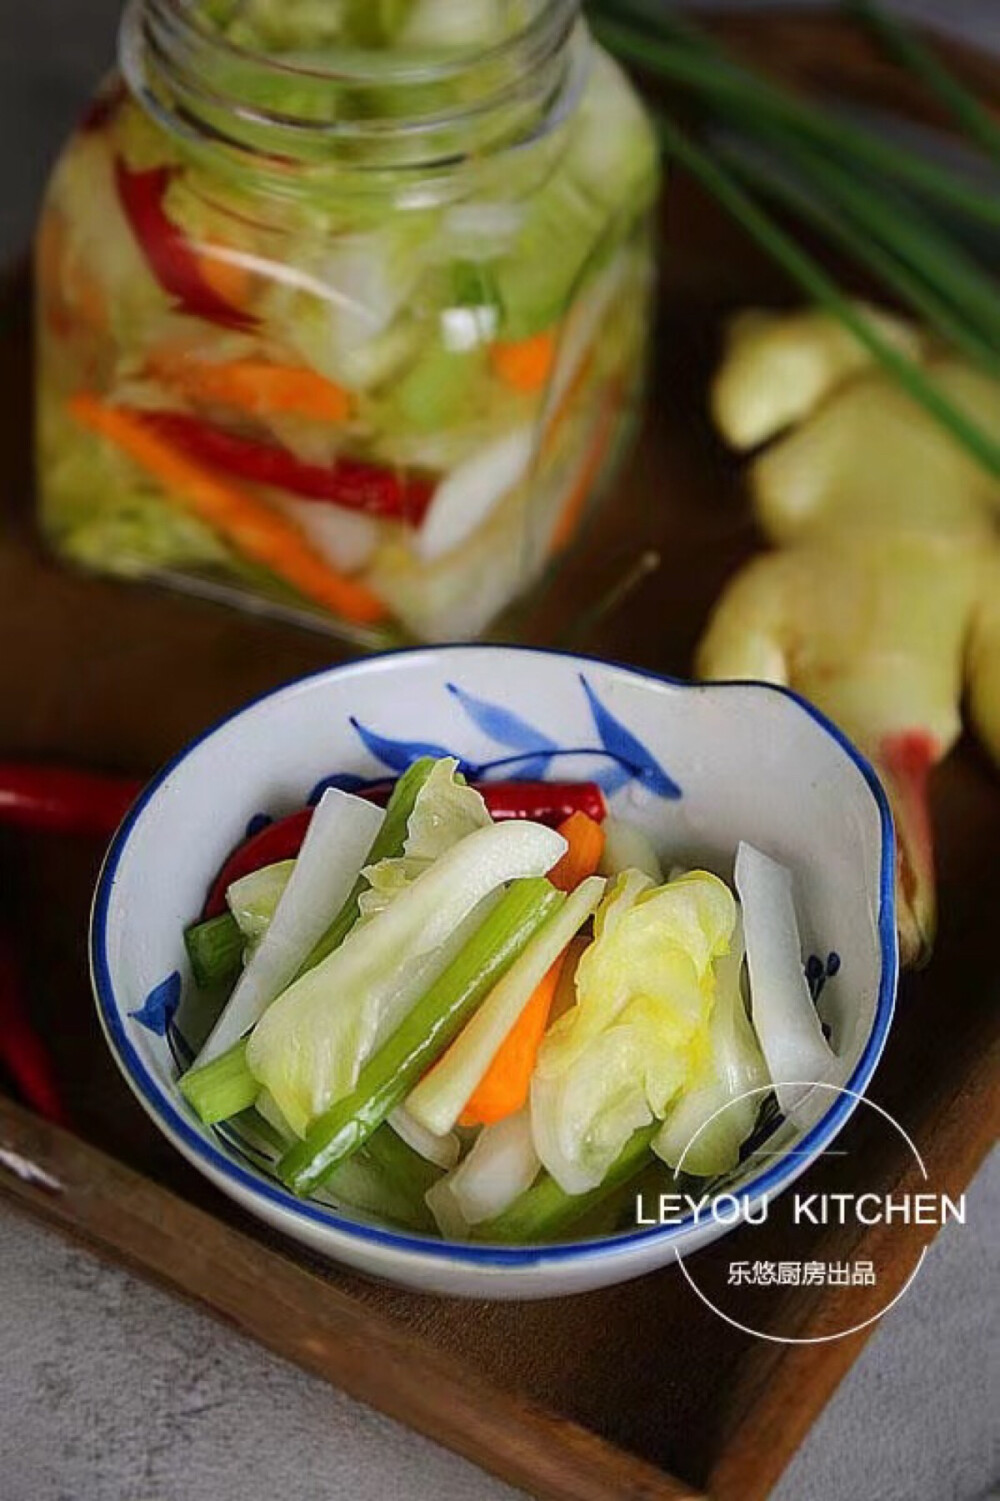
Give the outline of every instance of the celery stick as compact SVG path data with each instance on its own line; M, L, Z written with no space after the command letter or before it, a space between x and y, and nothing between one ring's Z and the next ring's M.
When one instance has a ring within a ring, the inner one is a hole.
M297 1194L308 1194L326 1180L336 1167L364 1144L431 1063L441 1054L478 1004L519 955L540 926L566 900L542 876L516 879L479 929L381 1047L363 1066L354 1089L315 1121L304 1140L293 1145L278 1164L279 1175Z
M385 818L365 860L366 866L401 855L406 837L408 821L418 794L427 780L436 763L434 757L423 757L412 763L397 781L386 809ZM358 916L358 901L368 882L360 875L336 918L306 958L298 972L300 976L316 966L343 942Z
M376 1130L365 1143L365 1155L381 1172L387 1184L395 1191L418 1203L424 1211L423 1195L442 1175L442 1169L431 1163L410 1147L387 1125ZM428 1216L427 1223L433 1223Z
M421 1079L407 1101L407 1108L416 1120L437 1136L452 1131L465 1105L485 1075L499 1049L546 974L596 908L604 892L604 879L594 876L582 881L559 912L548 922L476 1012L439 1066Z
M236 979L242 963L244 940L237 923L230 913L226 912L215 917L191 926L185 930L184 939L194 979L201 990Z
M246 1060L246 1042L242 1040L201 1068L190 1070L180 1081L179 1088L204 1123L210 1125L226 1120L254 1103L260 1090L260 1085L250 1072Z
M537 1243L558 1238L615 1190L626 1183L650 1162L652 1140L661 1125L658 1120L634 1132L600 1185L579 1195L568 1195L549 1174L545 1173L501 1215L474 1227L474 1236L477 1241L505 1244Z

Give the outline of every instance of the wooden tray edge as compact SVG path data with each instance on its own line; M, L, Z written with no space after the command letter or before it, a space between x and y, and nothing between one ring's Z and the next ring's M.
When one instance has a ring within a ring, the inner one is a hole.
M187 1202L78 1138L47 1123L0 1094L0 1196L103 1259L121 1265L198 1306L278 1354L515 1485L551 1501L695 1501L701 1493L579 1425L550 1413L536 1403L488 1385L474 1368L438 1350L287 1257Z

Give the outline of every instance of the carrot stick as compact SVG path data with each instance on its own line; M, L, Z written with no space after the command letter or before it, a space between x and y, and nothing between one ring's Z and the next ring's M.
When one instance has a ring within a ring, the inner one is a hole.
M552 371L555 359L556 341L554 333L546 330L519 341L497 342L490 348L490 359L494 370L501 379L518 390L526 392L536 391L545 385Z
M566 956L565 950L547 972L520 1014L464 1108L459 1118L459 1124L465 1126L490 1125L516 1112L527 1102L531 1076Z
M493 1124L520 1109L527 1100L532 1072L568 952L568 947L547 972L501 1045L458 1118L461 1125ZM568 849L548 874L548 880L560 890L571 891L597 869L604 847L604 832L600 824L581 812L575 812L559 825L558 831L568 841Z
M150 364L155 374L197 399L234 407L259 418L274 414L288 414L336 424L344 422L351 415L352 405L349 393L333 382L310 370L293 366L284 366L256 360L237 360L215 363L194 360L179 353L169 352L152 357Z
M552 536L551 549L554 554L564 550L572 540L580 521L590 494L606 456L615 416L618 398L617 393L613 392L608 397L592 442L567 493Z
M200 246L195 251L201 275L205 281L218 296L238 309L244 309L249 299L252 281L251 275L245 266L225 256L215 254L210 246Z
M587 877L596 872L603 852L605 837L602 826L583 812L575 812L558 827L558 831L568 842L568 849L548 874L548 880L560 890L571 891Z
M246 492L206 470L146 428L141 419L103 402L87 392L71 398L68 409L77 421L114 444L159 481L179 501L248 556L260 562L308 598L357 623L371 623L384 615L384 603L365 586L340 574L321 559L295 525Z

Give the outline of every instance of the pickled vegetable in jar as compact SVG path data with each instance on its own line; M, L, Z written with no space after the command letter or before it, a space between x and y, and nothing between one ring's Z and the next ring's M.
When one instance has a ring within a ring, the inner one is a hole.
M121 25L120 64L61 155L47 193L37 238L39 494L43 529L62 556L86 568L162 580L328 626L361 643L474 637L485 630L573 544L631 424L643 369L651 293L650 211L658 177L655 142L644 111L618 67L591 41L572 0L166 0L132 0Z

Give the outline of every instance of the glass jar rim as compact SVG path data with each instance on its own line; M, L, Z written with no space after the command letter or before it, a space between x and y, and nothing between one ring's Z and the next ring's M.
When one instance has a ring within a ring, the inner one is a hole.
M582 85L580 0L537 0L524 26L486 46L457 49L448 56L348 48L329 48L329 63L254 51L199 23L188 0L127 0L119 36L119 64L132 95L172 133L232 150L245 161L270 159L285 171L324 152L327 164L349 152L351 171L364 173L366 166L446 171L491 151L525 143L549 132L572 109ZM442 107L440 88L469 82L478 86ZM399 96L392 111L380 113L370 105L393 91ZM468 145L457 150L456 139L466 133ZM331 109L336 100L348 106L340 114Z

